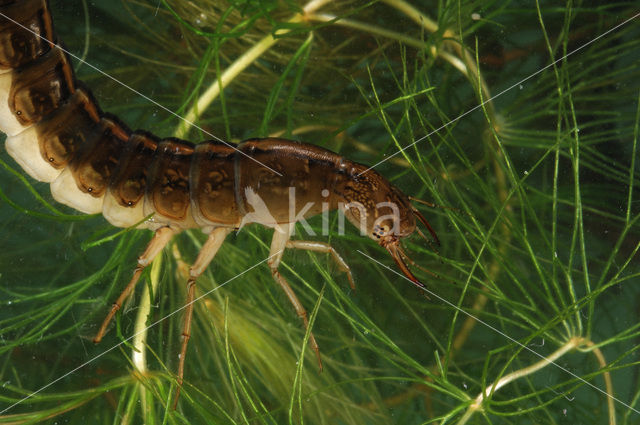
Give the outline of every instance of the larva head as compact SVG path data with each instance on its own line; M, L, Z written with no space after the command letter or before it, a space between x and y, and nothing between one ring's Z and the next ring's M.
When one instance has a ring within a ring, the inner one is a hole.
M359 164L354 164L348 173L349 177L342 187L341 192L346 202L341 208L350 222L360 229L362 234L369 236L388 251L402 272L413 282L422 286L418 279L414 276L405 262L408 257L402 248L400 241L417 231L424 239L424 234L416 227L416 217L427 227L437 245L439 242L437 236L427 221L410 202L408 197L378 173Z

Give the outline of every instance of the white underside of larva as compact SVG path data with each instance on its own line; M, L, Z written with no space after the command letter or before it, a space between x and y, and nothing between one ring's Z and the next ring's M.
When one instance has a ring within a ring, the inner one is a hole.
M111 190L107 190L104 199L102 213L106 220L110 222L114 226L123 228L130 227L140 222L144 219L143 202L139 202L135 207L125 207L119 204L111 192ZM146 227L143 222L140 227Z
M55 168L47 161L43 157L40 150L36 126L32 126L13 136L9 136L6 141L6 147L7 151L22 168L32 177L36 180L49 183L55 180L60 175L61 170Z
M68 167L62 170L54 168L41 154L36 125L24 126L19 122L9 106L9 96L11 89L13 77L13 70L0 70L0 131L8 135L5 144L8 153L24 170L31 177L39 181L50 183L50 187L53 198L58 202L86 214L93 214L102 213L106 220L115 226L125 228L138 224L138 228L147 228L153 230L161 227L168 226L178 229L197 227L190 207L186 219L180 222L175 222L157 214L139 225L143 218L155 211L146 196L134 207L126 207L119 204L108 189L103 197L95 197L90 194L80 190L71 171Z
M50 163L43 158L40 152L38 137L35 126L24 126L18 121L13 113L10 109L8 100L12 82L12 74L11 70L2 70L0 73L0 130L8 135L5 143L6 149L9 154L30 176L39 181L46 182L52 182L58 177L61 171L52 167Z
M9 98L13 77L13 72L8 72L6 73L0 74L0 129L9 136L12 136L17 134L24 130L26 127L19 122L9 107Z
M62 172L51 184L51 192L55 200L79 211L88 214L102 213L103 202L104 196L100 197L94 197L90 194L84 192L79 189L73 176L69 168L65 168Z

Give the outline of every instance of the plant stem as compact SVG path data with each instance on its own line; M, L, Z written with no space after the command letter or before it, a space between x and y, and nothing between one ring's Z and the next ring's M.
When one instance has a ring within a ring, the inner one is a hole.
M590 347L587 351L593 351L601 368L606 367L606 361L600 349L593 344L594 343L577 336L571 338L562 346L550 355L528 367L513 372L504 376L485 388L476 398L474 402L469 406L462 418L458 421L457 425L462 425L466 424L473 414L482 408L483 402L499 389L516 380L534 373L554 362L567 353L582 346ZM613 386L610 373L604 371L603 376L605 383L607 398L607 404L609 412L609 425L616 425L615 409L613 395Z
M616 425L615 407L614 403L613 392L613 385L610 372L606 371L602 373L605 384L606 391L609 396L607 398L607 405L609 413L609 425ZM590 349L587 351L593 351L594 354L599 364L601 369L607 365L604 355L600 349L591 341L585 341L584 344Z
M453 56L441 52L437 52L438 55L444 58L465 75L470 82L474 85L479 81L483 96L487 100L492 99L488 86L482 77L473 57L464 47L463 40L457 36L453 31L446 29L442 32L443 45L452 48L458 56L459 60L453 61ZM402 0L382 0L387 4L392 7L401 12L429 32L434 33L440 30L438 23L432 20L412 5ZM492 103L488 102L487 104L490 115L493 119L494 113Z
M134 332L135 337L132 341L133 348L132 351L132 362L135 369L134 373L142 377L146 376L148 372L146 353L146 349L148 333L148 328L147 324L151 309L151 305L152 297L156 295L160 279L160 271L162 263L162 255L158 255L151 264L150 284L144 286L143 291L139 305L135 323ZM143 414L145 414L147 407L147 396L145 387L142 383L138 382L138 387Z
M269 34L256 43L253 47L248 50L226 69L222 74L200 97L196 103L184 116L175 132L176 137L184 137L192 123L196 121L199 117L219 95L222 89L226 87L244 70L278 42L279 38L274 37L274 35ZM309 13L310 14L324 5L331 0L312 0L303 8L303 12L296 14L287 21L290 23L296 23L304 21ZM291 29L281 29L275 32L275 36L281 36L289 32Z
M582 338L578 337L574 337L552 354L528 367L516 371L504 376L485 388L476 398L474 402L469 406L462 418L458 421L457 425L462 425L466 424L473 414L482 408L482 404L486 398L490 396L496 391L511 382L523 377L534 373L550 364L570 351L574 349L582 343Z

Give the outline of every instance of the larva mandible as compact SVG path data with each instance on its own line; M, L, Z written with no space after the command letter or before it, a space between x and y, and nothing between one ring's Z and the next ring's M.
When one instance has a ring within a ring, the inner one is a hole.
M249 139L234 147L217 141L206 141L196 144L173 138L160 138L146 131L132 131L114 115L102 112L89 90L76 79L67 54L58 47L47 0L0 0L0 130L7 134L6 149L27 174L36 180L49 183L54 199L83 213L101 213L113 226L146 228L156 233L139 259L133 277L113 306L94 341L100 341L110 321L135 286L143 270L176 234L185 229L199 228L209 236L190 271L178 379L181 385L190 330L196 278L206 269L229 232L253 222L274 228L268 264L275 281L282 287L304 324L308 326L307 313L278 268L285 247L331 253L353 284L348 265L329 244L313 241L289 240L296 221L321 213L324 208L341 210L352 223L387 250L403 273L416 284L421 285L406 265L400 241L417 230L415 217L424 224L437 244L438 238L426 219L409 203L409 198L375 171L317 146L284 139ZM318 345L311 333L310 342L321 367Z

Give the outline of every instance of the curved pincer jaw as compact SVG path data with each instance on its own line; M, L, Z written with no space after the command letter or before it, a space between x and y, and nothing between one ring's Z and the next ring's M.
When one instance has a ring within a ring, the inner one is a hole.
M379 243L388 251L404 275L416 285L422 288L425 288L424 284L421 283L413 274L403 259L401 255L402 251L399 245L399 239L395 237L383 240Z

